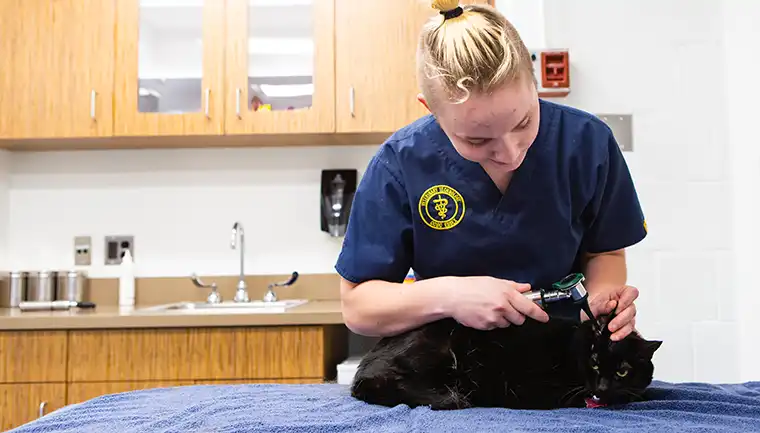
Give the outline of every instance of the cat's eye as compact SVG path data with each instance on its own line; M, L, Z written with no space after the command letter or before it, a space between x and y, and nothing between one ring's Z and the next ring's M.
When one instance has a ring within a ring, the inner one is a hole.
M622 370L618 370L616 373L618 377L623 378L627 376L629 371L628 369L620 369Z

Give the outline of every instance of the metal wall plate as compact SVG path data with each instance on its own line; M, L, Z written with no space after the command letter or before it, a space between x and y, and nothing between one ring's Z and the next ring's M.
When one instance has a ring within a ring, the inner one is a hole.
M619 146L623 152L633 152L633 146L632 115L628 114L598 114L596 115L610 127Z
M74 238L74 250L75 266L87 266L91 265L91 261L92 245L90 236L78 236Z
M129 250L134 261L134 236L128 235L123 236L106 236L105 241L105 265L117 265L121 264L122 258L125 251Z

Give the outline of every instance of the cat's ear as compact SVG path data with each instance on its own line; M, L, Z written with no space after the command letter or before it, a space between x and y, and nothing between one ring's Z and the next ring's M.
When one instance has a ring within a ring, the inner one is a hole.
M602 315L597 318L593 327L594 332L597 337L601 337L604 335L610 336L611 332L609 332L608 326L614 317L614 312L607 315Z
M639 355L643 358L647 359L651 359L656 351L658 350L662 343L662 341L654 341L642 340L639 347Z

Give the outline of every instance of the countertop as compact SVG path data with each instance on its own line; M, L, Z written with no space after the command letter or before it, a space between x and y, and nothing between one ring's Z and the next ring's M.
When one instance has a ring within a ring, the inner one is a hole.
M227 313L221 312L214 314L183 311L168 311L145 313L133 307L104 306L93 309L74 309L66 311L23 312L17 309L0 308L0 330L44 330L144 328L252 326L291 325L316 325L343 324L340 300L314 300L302 305L290 308L285 313Z

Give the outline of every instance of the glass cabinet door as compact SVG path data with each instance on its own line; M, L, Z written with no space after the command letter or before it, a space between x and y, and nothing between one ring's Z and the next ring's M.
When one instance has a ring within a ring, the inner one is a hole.
M118 0L117 25L116 91L115 135L176 135L219 134L223 133L224 107L223 78L224 46L224 1L214 0Z
M227 0L227 79L226 132L234 134L279 133L313 133L334 131L334 44L333 40L334 0Z

